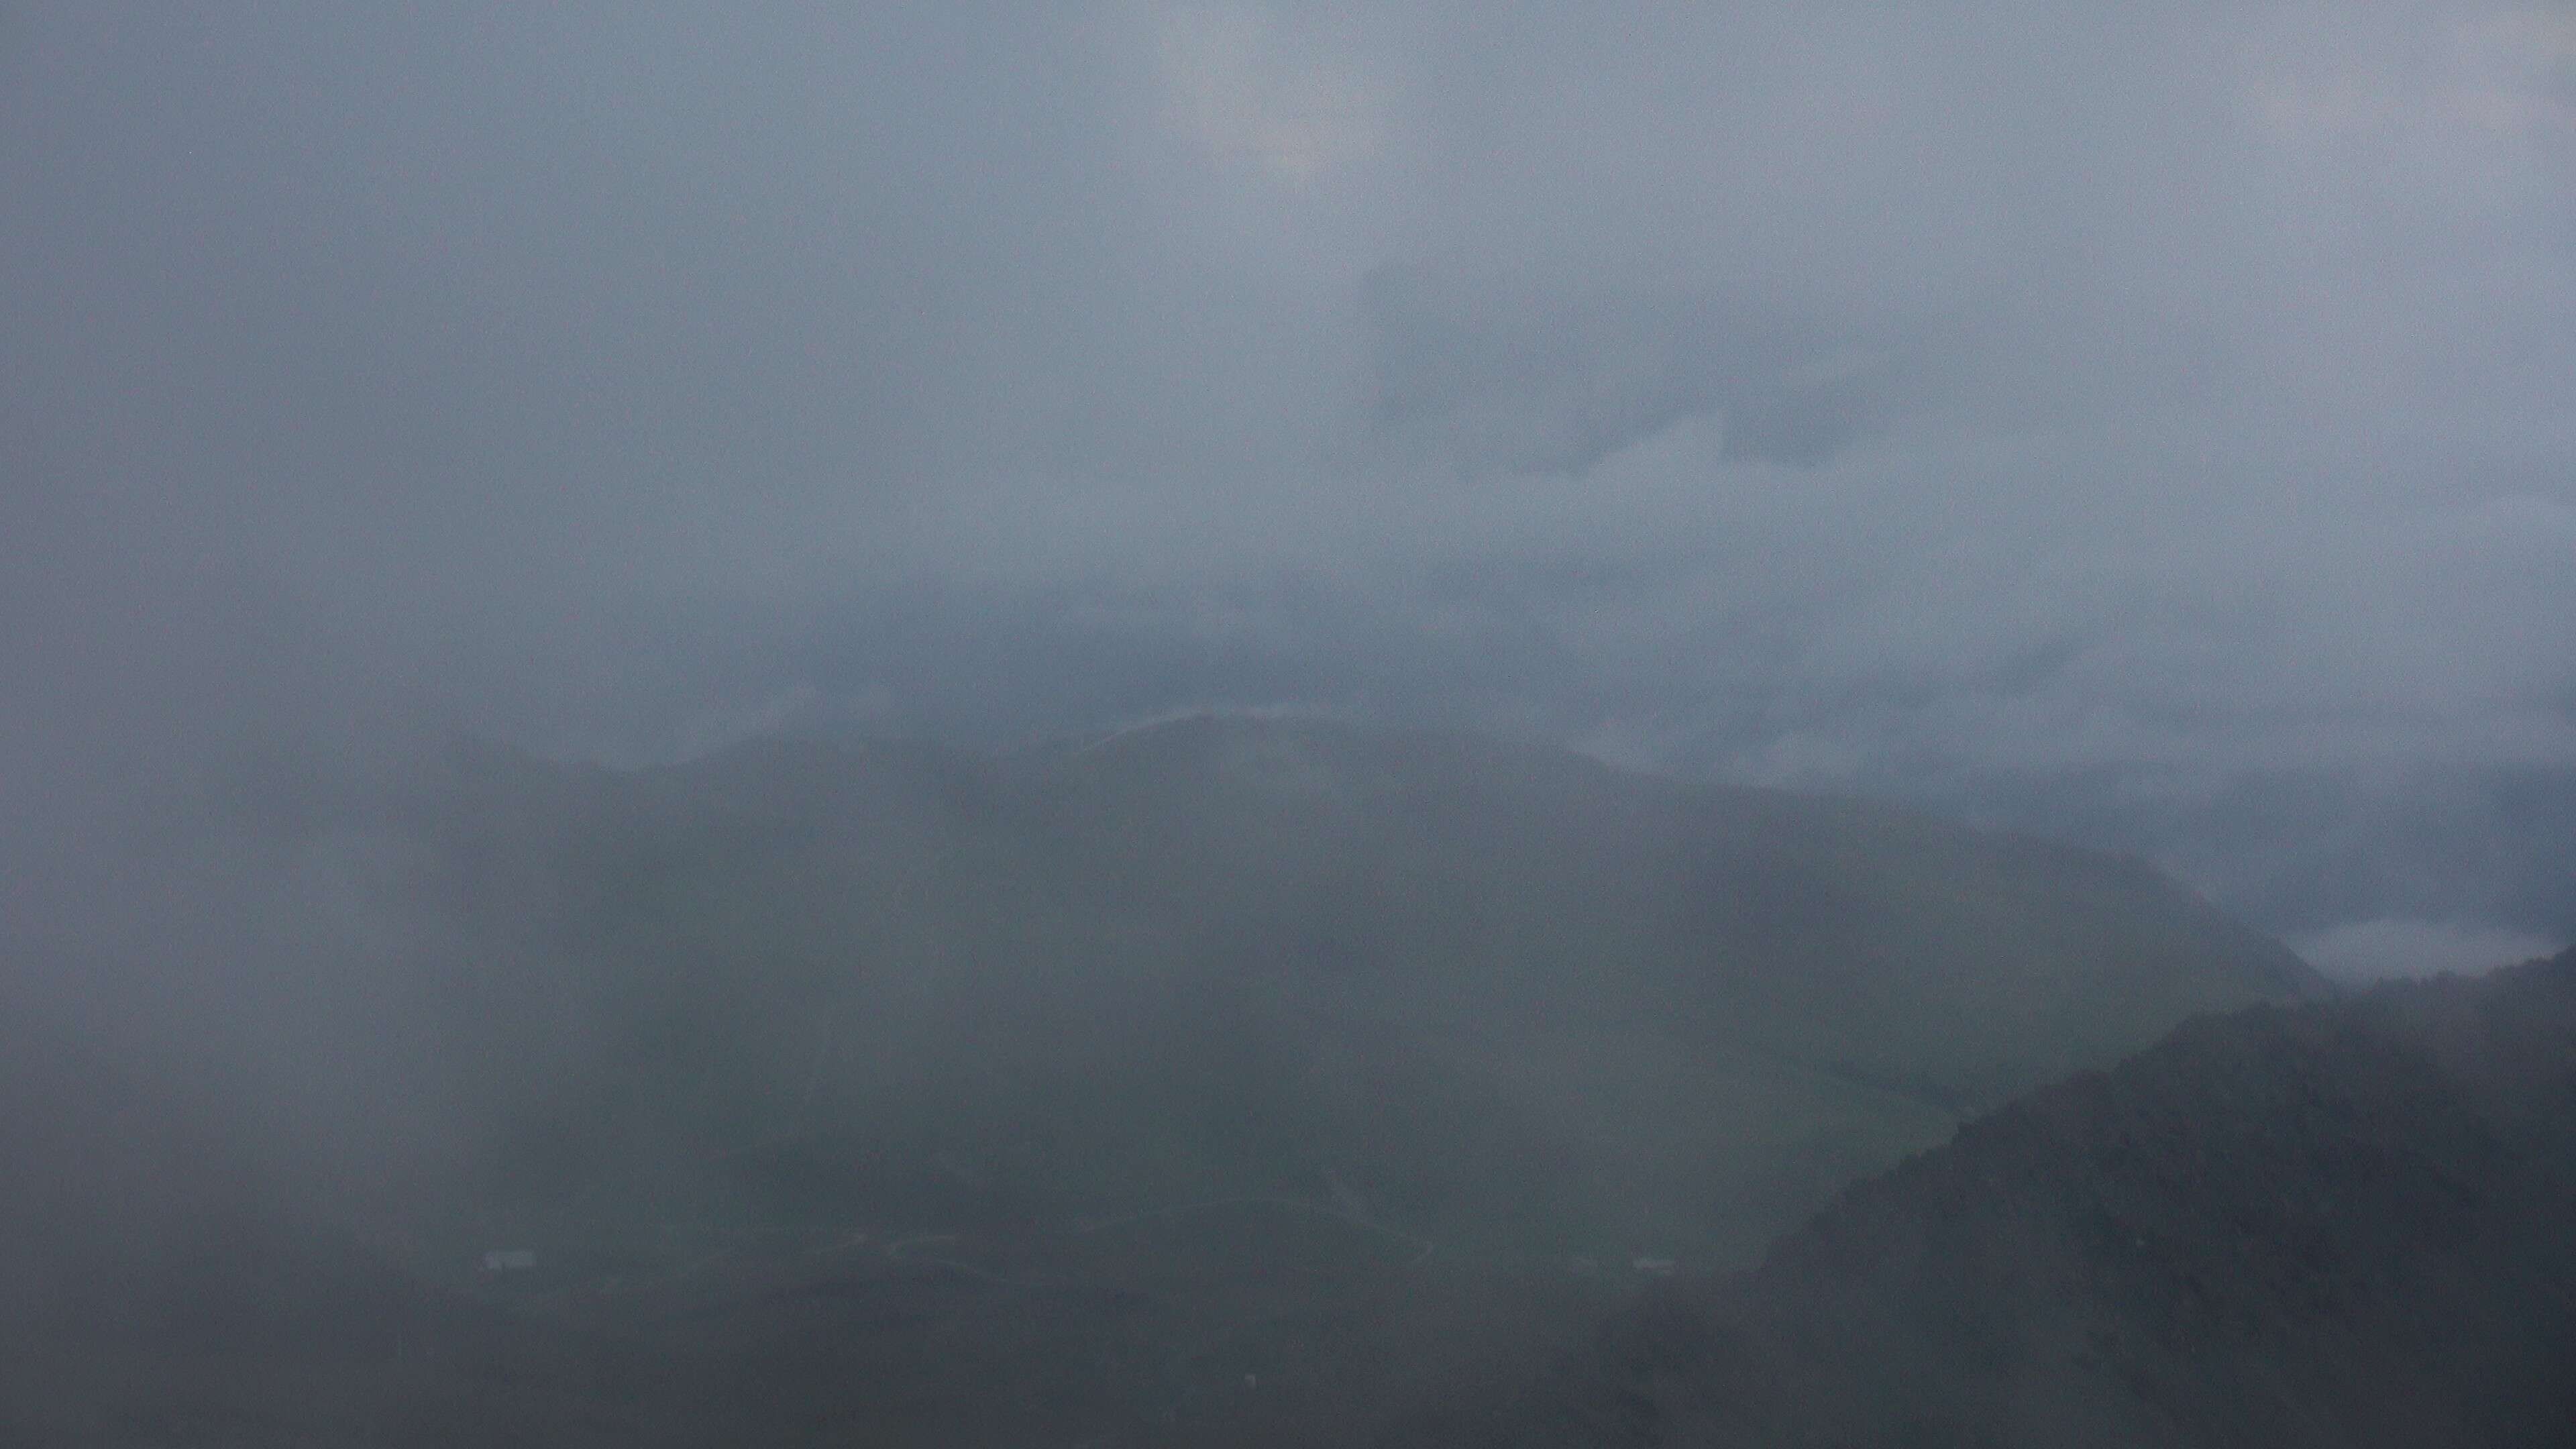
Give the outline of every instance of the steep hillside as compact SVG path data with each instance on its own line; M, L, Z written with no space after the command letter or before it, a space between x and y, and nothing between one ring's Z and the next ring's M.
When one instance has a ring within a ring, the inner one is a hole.
M1945 1138L1963 1114L2146 1043L2187 1015L2318 990L2298 961L2136 862L1984 833L1857 802L1688 786L1537 749L1316 724L1198 718L1001 762L917 747L772 741L678 768L629 773L557 768L494 751L457 755L401 797L364 806L346 827L400 837L414 901L460 939L436 987L492 1148L485 1189L514 1212L577 1202L592 1234L604 1205L759 1222L850 1217L1064 1221L1244 1195L1308 1203L1460 1252L1741 1261L1843 1183Z
M2083 1075L1970 1124L1952 1144L1849 1191L1745 1277L1676 1292L1622 1316L1588 1349L1534 1388L1415 1424L1388 1445L2553 1445L2576 1442L2576 951L2486 978L2387 988L2352 1001L2200 1019L2111 1073Z

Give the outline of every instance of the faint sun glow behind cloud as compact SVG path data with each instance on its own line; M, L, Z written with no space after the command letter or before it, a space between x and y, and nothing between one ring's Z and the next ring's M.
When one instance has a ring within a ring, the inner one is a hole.
M1173 122L1219 158L1248 164L1279 183L1299 189L1314 187L1366 159L1379 147L1384 121L1383 82L1320 36L1293 30L1267 7L1244 5L1192 5L1171 8L1158 19L1157 51Z

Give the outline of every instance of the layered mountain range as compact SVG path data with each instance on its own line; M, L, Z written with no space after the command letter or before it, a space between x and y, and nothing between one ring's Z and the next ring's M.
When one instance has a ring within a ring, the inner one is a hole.
M1660 780L1548 750L1320 723L1199 717L999 758L880 741L770 740L673 768L617 772L464 743L367 771L271 770L155 856L192 914L155 907L123 936L13 943L1 1031L0 1218L24 1247L0 1279L10 1430L31 1442L1657 1445L2562 1442L2576 1261L2576 959L2352 996L2142 863L1862 802Z
M768 742L677 768L628 773L559 767L494 751L455 751L405 792L343 802L303 827L319 849L361 850L447 941L424 998L448 1016L439 1058L469 1064L481 1187L508 1206L672 1198L748 1219L830 1215L914 1187L986 1212L1068 1216L1144 1211L1229 1194L1315 1201L1457 1251L1673 1257L1701 1267L1742 1262L1841 1184L1945 1138L1961 1118L2073 1069L2112 1062L2194 1013L2320 992L2298 959L2134 860L1969 830L1890 807L1639 777L1556 752L1322 724L1199 717L1001 760L882 743Z

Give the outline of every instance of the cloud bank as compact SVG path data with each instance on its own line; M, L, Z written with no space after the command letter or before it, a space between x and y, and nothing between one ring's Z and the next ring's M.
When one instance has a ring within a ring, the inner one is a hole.
M393 698L571 753L667 752L780 702L912 728L1058 729L1195 702L1314 701L1525 729L1732 777L2000 799L1995 781L2162 781L2160 798L2311 768L2371 779L2576 768L2576 78L2576 14L2546 3L2027 5L1996 13L1851 5L1637 6L1615 23L1561 6L1408 4L849 7L21 5L0 22L0 447L0 606L22 623L0 647L21 807L76 801L214 723L363 715Z

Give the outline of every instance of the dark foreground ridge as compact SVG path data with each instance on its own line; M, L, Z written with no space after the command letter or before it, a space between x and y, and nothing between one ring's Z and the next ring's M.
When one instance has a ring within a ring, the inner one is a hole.
M1624 1312L1542 1382L1492 1401L1428 1414L1381 1442L1394 1446L1965 1445L2562 1445L2576 1442L2576 951L2483 978L2397 986L2333 1004L2258 1008L2193 1022L2127 1064L2039 1091L1961 1130L1954 1143L1853 1188L1745 1276L1686 1287Z
M1606 1274L1447 1259L1296 1203L1243 1200L1056 1231L734 1240L670 1263L580 1262L475 1284L423 1278L403 1247L277 1209L256 1185L200 1174L192 1197L136 1207L64 1293L18 1294L0 1350L0 1445L1378 1445L1380 1449L1723 1445L2546 1445L2576 1436L2576 952L2486 978L2385 988L2361 998L2200 1018L2114 1071L2081 1075L1970 1123L1953 1142L1850 1190L1743 1276L1680 1281L1639 1303ZM12 1161L45 1164L67 1212L209 1147L180 1123L165 1142L11 1140ZM32 1034L10 1058L13 1092L41 1092L71 1067L95 1090L114 1079L107 1063L53 1062Z
M175 826L100 943L0 942L0 1445L1348 1445L1415 1428L1435 1443L1796 1425L1808 1396L1974 1423L1996 1359L1914 1346L1867 1268L1929 1166L1851 1198L1841 1249L1791 1247L1753 1283L1690 1291L1584 1347L1650 1283L1711 1283L1861 1180L1978 1121L1963 1145L2031 1139L2000 1180L2051 1182L2073 1107L1992 1108L2071 1071L2115 1063L2197 1015L2324 993L2299 960L2136 861L1974 831L1878 805L1653 780L1544 750L1312 723L1191 719L1004 761L901 746L772 741L675 768L613 773L470 749L328 790L297 765L194 843ZM2253 1023L2443 1018L2441 990L2313 1016L2223 1018L2165 1089L2133 1193L2174 1195L2156 1213L2117 1200L2077 1223L2126 1253L2216 1234L2297 1246L2311 1194L2380 1191L2374 1168L2261 1150L2282 1185L2211 1228L2190 1134L2271 1102L2230 1044ZM2058 1339L2125 1374L2153 1337L2043 1274L2091 1281L2040 1205L2016 1238L1927 1239L1924 1298L2053 1363ZM2427 1215L2504 1173L2437 1153ZM1879 1329L1818 1360L1836 1301ZM2464 1121L2529 1088L2504 1054ZM1816 1326L1752 1318L1739 1302L1815 1303ZM2303 1333L2288 1308L2250 1299L2229 1320ZM2008 1192L1958 1186L1963 1234ZM2456 1155L2487 1139L2435 1123L2420 1135ZM2414 1079L2363 1064L2352 1077L2386 1093Z

